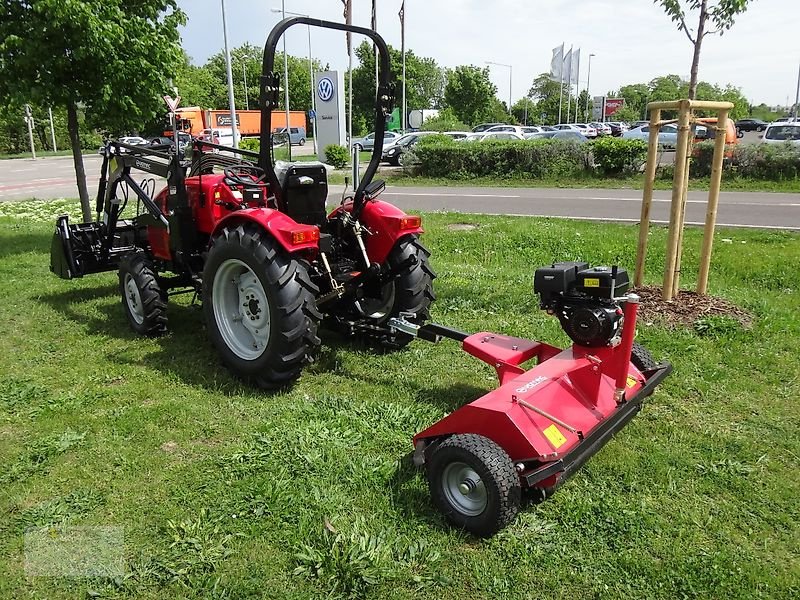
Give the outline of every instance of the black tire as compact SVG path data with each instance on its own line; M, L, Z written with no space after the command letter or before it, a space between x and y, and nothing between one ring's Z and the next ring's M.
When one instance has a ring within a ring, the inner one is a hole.
M432 499L435 505L450 523L479 537L490 537L508 525L517 515L521 502L521 489L519 477L510 458L502 448L488 438L474 434L458 434L447 439L436 447L427 461L427 478ZM460 481L471 488L468 492L460 489L453 489L453 484ZM478 476L478 481L474 481L474 475Z
M395 166L401 166L400 160L400 156L402 156L401 154L390 159L390 163Z
M380 295L382 299L374 302L378 306L374 311L369 306L369 297L356 300L356 310L373 324L382 324L392 317L396 317L403 313L412 313L416 316L412 321L419 324L423 323L430 318L429 308L435 297L432 283L436 275L429 263L430 252L420 243L417 236L409 236L400 240L390 253L387 260L390 266L395 267L405 263L411 256L415 259L403 269L395 280L386 284L383 289L374 291L364 290L366 294ZM379 344L388 349L400 349L415 339L408 334L398 334L390 338L383 338Z
M142 335L157 336L167 332L167 306L166 297L159 284L150 262L141 254L130 254L121 260L119 266L119 284L123 310L132 329Z
M363 150L363 146L359 144L354 144L353 148L358 152L364 151Z
M300 375L303 366L313 361L313 353L320 343L317 330L321 316L316 307L315 299L318 289L311 281L304 265L283 251L269 235L258 226L248 224L225 228L213 241L203 272L203 307L210 337L224 364L239 376L265 389L273 389L288 385ZM221 324L222 314L232 301L238 306L245 292L245 285L248 290L256 290L258 299L249 301L245 310ZM261 310L268 318L258 339L254 336L251 354L236 345L237 338L247 342L247 330L263 320ZM235 284L232 292L219 287L215 295L215 286L223 285L222 279L236 268L244 269L238 279L225 280ZM256 324L245 326L247 314ZM241 279L248 276L249 284L241 284ZM259 341L263 344L263 349L258 348Z
M299 145L301 146L305 145L306 140L304 139L306 138L301 138L299 141Z
M763 126L758 126L756 129L757 132L763 132L765 129L765 127Z
M633 345L631 355L631 362L640 372L648 371L656 368L657 364L649 350L641 344L635 342Z

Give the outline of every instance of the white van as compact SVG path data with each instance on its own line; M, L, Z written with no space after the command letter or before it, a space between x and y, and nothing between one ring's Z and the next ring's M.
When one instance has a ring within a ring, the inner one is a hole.
M221 145L233 147L233 132L232 128L208 128L202 130L201 138L202 140Z

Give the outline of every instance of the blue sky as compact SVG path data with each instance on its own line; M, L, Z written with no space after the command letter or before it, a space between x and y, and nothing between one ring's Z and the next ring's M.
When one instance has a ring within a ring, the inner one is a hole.
M486 60L513 65L512 96L515 101L525 93L534 77L549 68L552 48L563 43L582 48L581 89L585 89L588 52L595 54L591 67L591 94L598 95L628 83L644 82L663 74L676 73L688 79L692 48L684 34L678 31L659 7L647 0L406 0L406 46L419 55L434 57L443 67L461 64L485 65ZM775 105L794 101L800 58L800 3L796 0L752 0L750 8L723 37L706 37L701 60L700 79L719 84L731 83L741 88L750 100ZM197 65L222 48L221 0L178 0L190 20L182 32L183 44ZM226 0L231 46L248 42L262 46L269 30L281 17L269 9L280 8L281 1ZM347 59L343 34L314 30L312 42L314 56L336 68L346 69ZM342 0L286 0L286 10L330 20L342 21ZM394 46L400 47L399 0L378 0L378 31ZM288 53L307 56L307 32L299 27L287 32ZM354 0L354 23L369 26L371 0ZM508 97L508 69L492 66L492 76L502 100Z

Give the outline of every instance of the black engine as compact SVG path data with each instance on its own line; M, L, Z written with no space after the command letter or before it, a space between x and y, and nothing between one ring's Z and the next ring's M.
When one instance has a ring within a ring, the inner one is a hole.
M617 267L591 267L586 262L564 262L536 269L534 279L534 292L539 294L541 308L558 317L563 329L576 344L591 347L613 345L621 333L623 312L618 298L626 294L630 286L627 270Z

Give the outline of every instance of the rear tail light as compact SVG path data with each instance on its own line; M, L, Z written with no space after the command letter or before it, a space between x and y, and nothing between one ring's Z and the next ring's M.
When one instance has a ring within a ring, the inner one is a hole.
M320 237L320 230L316 227L310 227L306 228L291 231L291 237L292 245L297 245L319 241Z
M400 218L400 229L402 230L415 229L421 227L421 217L414 215L408 215Z

